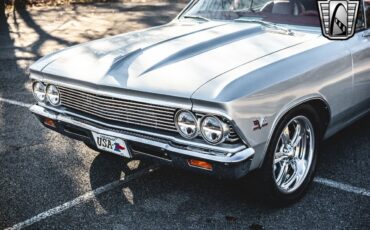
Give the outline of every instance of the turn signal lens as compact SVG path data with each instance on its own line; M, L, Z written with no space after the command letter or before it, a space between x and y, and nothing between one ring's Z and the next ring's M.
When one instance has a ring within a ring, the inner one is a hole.
M213 169L213 168L212 164L204 161L191 159L189 161L188 159L188 164L191 166L207 170L212 171Z
M54 128L56 128L56 126L55 121L49 118L45 118L43 123L47 126Z

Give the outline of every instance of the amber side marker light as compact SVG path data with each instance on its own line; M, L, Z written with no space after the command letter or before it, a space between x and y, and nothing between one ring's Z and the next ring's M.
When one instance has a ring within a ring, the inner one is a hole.
M49 118L45 118L43 123L46 125L51 127L56 128L56 126L55 121Z
M204 161L191 159L189 161L188 159L188 164L191 166L207 170L212 171L213 169L213 168L212 164Z

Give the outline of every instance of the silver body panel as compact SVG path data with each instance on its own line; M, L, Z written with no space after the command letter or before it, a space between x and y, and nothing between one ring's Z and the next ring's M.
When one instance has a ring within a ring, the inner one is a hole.
M327 104L330 110L330 121L325 137L329 137L365 113L369 112L370 88L370 41L359 33L347 41L330 41L322 36L320 28L292 27L294 36L263 29L259 24L234 22L213 22L201 23L175 20L167 25L99 40L80 45L46 56L31 66L31 78L97 94L178 108L191 109L195 112L219 114L231 119L244 143L255 150L252 169L259 167L263 161L269 141L277 123L286 112L298 105L317 98ZM265 118L268 125L260 130L253 131L253 121Z

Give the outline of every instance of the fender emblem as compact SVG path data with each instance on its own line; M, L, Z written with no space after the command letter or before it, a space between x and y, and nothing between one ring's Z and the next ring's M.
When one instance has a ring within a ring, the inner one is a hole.
M262 117L260 120L254 120L253 123L254 127L253 125L253 131L260 130L264 127L265 127L269 124L268 123L266 119Z

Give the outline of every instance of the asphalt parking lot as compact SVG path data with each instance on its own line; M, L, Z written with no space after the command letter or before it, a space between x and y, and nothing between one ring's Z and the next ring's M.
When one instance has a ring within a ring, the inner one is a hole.
M321 152L316 179L307 195L299 203L283 208L276 208L263 202L254 189L254 182L248 178L242 181L226 181L194 174L166 167L159 167L150 161L142 162L138 161L126 162L119 157L95 152L84 145L41 127L27 109L33 100L26 74L27 67L39 57L51 51L93 39L166 23L181 9L182 5L167 4L147 5L98 4L94 5L78 5L65 7L35 8L28 11L8 12L6 21L1 21L0 48L0 229L11 227L26 227L33 229L207 229L370 229L370 116L366 117L324 142Z

